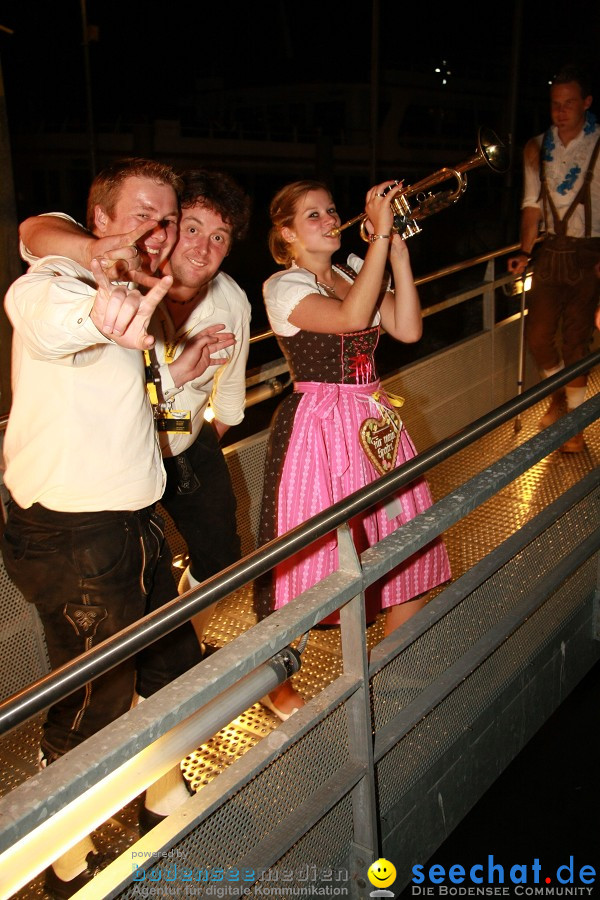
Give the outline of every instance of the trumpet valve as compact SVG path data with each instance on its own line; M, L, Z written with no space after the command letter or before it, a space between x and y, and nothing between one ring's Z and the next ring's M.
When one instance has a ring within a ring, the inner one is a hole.
M412 215L412 211L408 200L404 194L398 193L392 200L390 204L394 213L393 224L393 231L400 234L403 240L413 236L421 232L421 229Z

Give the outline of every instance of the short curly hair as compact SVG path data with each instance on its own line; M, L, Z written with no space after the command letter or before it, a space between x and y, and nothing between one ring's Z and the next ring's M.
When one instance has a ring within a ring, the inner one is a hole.
M222 172L205 169L194 169L181 172L182 188L180 194L180 204L183 209L199 205L216 212L231 229L232 240L242 240L247 235L251 212L251 199L230 175Z

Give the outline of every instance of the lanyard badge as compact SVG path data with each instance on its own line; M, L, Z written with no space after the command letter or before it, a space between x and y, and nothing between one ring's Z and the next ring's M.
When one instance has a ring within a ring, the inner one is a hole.
M153 410L156 427L159 433L185 433L189 434L192 432L191 411L187 410L180 410L173 408L172 401L164 401L161 381L158 372L158 365L154 364L149 351L144 350L146 388ZM167 358L167 352L165 356L167 362L172 361Z

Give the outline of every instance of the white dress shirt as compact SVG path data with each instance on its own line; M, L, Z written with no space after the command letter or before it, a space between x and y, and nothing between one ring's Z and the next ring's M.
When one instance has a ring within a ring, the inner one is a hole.
M585 129L565 147L559 138L555 125L551 129L553 146L547 154L552 157L545 165L549 191L561 220L583 183L593 149L600 135L600 125L594 128ZM526 162L524 168L524 190L521 208L530 207L537 207L544 213L543 204L539 197L541 185L540 180L539 165L531 165ZM600 160L598 158L591 185L591 237L600 237ZM583 205L579 204L569 219L567 230L568 235L572 237L585 237L585 222ZM554 233L552 218L546 225L548 232ZM544 135L540 134L534 139L540 148Z
M209 403L217 420L229 426L238 424L244 417L246 389L246 369L249 347L251 308L245 293L229 275L220 271L208 284L206 295L181 326L176 331L164 303L158 308L151 321L150 330L156 340L154 351L159 367L163 396L175 409L190 411L192 423L192 434L164 432L159 435L164 456L174 456L184 451L195 440L204 422L204 414ZM178 388L174 385L165 356L165 342L176 345L174 359L179 356L188 340L201 330L211 325L223 323L225 330L234 333L236 344L211 355L229 359L226 364L209 367L201 376Z
M13 400L4 445L6 468L4 480L15 501L24 509L37 502L50 509L67 512L140 509L154 503L164 493L165 475L145 382L142 352L124 349L97 330L89 316L97 289L91 273L81 266L63 257L44 257L10 287L4 304L13 328L12 369Z

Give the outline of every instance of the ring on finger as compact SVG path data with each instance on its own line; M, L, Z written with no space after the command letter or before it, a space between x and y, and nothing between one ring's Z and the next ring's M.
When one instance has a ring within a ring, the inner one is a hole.
M136 258L139 254L139 251L136 245L134 244L135 245L130 245L131 249L132 249L136 252L134 252L134 257L132 258Z

